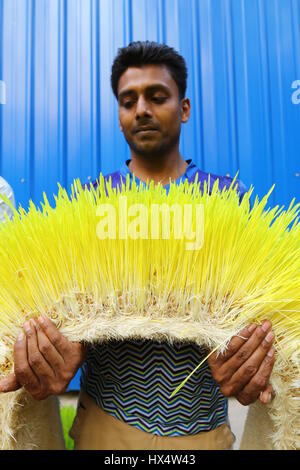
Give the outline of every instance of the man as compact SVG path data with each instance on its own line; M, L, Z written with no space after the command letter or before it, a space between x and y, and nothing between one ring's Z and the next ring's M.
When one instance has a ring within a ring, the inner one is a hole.
M84 350L80 343L72 343L62 336L49 319L42 318L35 322L27 322L24 326L25 335L19 337L15 346L15 369L12 375L0 384L0 391L14 390L23 385L34 398L40 400L50 395L63 392L79 367L83 363L79 404L72 430L76 449L231 449L234 439L227 422L227 397L234 396L240 403L247 405L259 399L263 403L270 402L272 390L268 382L274 362L273 335L270 322L266 320L262 325L250 325L231 341L224 355L213 354L191 378L175 397L169 398L172 391L201 360L207 352L194 344L166 344L153 341L113 341ZM192 182L196 174L201 181L208 180L208 174L199 170L191 160L184 160L179 151L181 124L188 121L190 114L190 100L185 97L187 72L184 60L176 51L164 45L136 42L120 50L113 64L111 82L119 107L119 125L131 150L131 157L119 171L110 175L114 186L118 185L123 177L135 175L138 183L149 179L167 186L171 179L177 183L186 179ZM229 186L231 178L220 177L220 187ZM245 189L239 181L237 189L242 199ZM212 183L217 176L211 175Z

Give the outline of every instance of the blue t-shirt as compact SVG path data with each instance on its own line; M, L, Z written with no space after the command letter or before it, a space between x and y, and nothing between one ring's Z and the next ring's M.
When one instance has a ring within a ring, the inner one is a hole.
M191 435L204 431L209 431L227 422L228 403L213 378L207 361L198 369L176 395L170 400L171 393L204 358L207 354L206 350L192 343L177 343L171 344L148 340L130 340L126 341L112 341L91 347L82 369L81 386L96 402L107 413L141 430L161 436L176 436ZM184 174L176 180L177 184L187 179L192 182L197 172L199 181L208 181L208 174L199 170L191 160L187 160L188 165ZM124 181L129 173L131 182L133 177L128 167L129 159L118 172L108 175L105 179L111 178L113 186L119 184L122 177ZM211 187L215 179L219 178L219 187L229 186L233 178L210 175ZM237 181L237 189L242 199L246 189L242 182ZM140 180L135 177L136 183L141 184ZM169 184L164 187L169 189Z

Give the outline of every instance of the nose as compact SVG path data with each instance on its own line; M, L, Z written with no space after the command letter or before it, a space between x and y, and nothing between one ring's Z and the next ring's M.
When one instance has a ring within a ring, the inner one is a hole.
M147 100L145 100L143 96L140 96L138 99L136 107L136 117L137 121L140 117L148 116L151 116L151 112L148 105Z

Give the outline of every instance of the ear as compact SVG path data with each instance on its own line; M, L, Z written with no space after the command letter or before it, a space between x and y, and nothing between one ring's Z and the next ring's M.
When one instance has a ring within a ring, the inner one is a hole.
M191 110L191 106L189 98L184 98L181 102L181 111L182 115L181 118L181 122L184 123L188 122L190 116Z

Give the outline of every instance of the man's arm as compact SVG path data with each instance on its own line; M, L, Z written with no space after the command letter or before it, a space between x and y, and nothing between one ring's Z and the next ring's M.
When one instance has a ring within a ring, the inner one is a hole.
M272 346L274 339L274 334L271 330L271 322L266 320L259 326L253 324L241 331L239 335L234 337L230 342L224 355L216 353L212 354L208 360L209 365L213 376L224 396L229 397L235 397L242 405L248 405L254 402L258 399L263 403L270 403L272 396L272 388L269 383L269 379L274 365L274 350Z
M31 395L35 400L41 400L46 398L51 395L57 395L65 391L70 381L84 361L87 353L87 347L78 342L70 342L60 333L51 320L46 317L43 317L38 320L31 320L24 324L24 333L21 333L16 342L14 348L14 372L0 382L0 392L8 392L17 390L23 386Z

